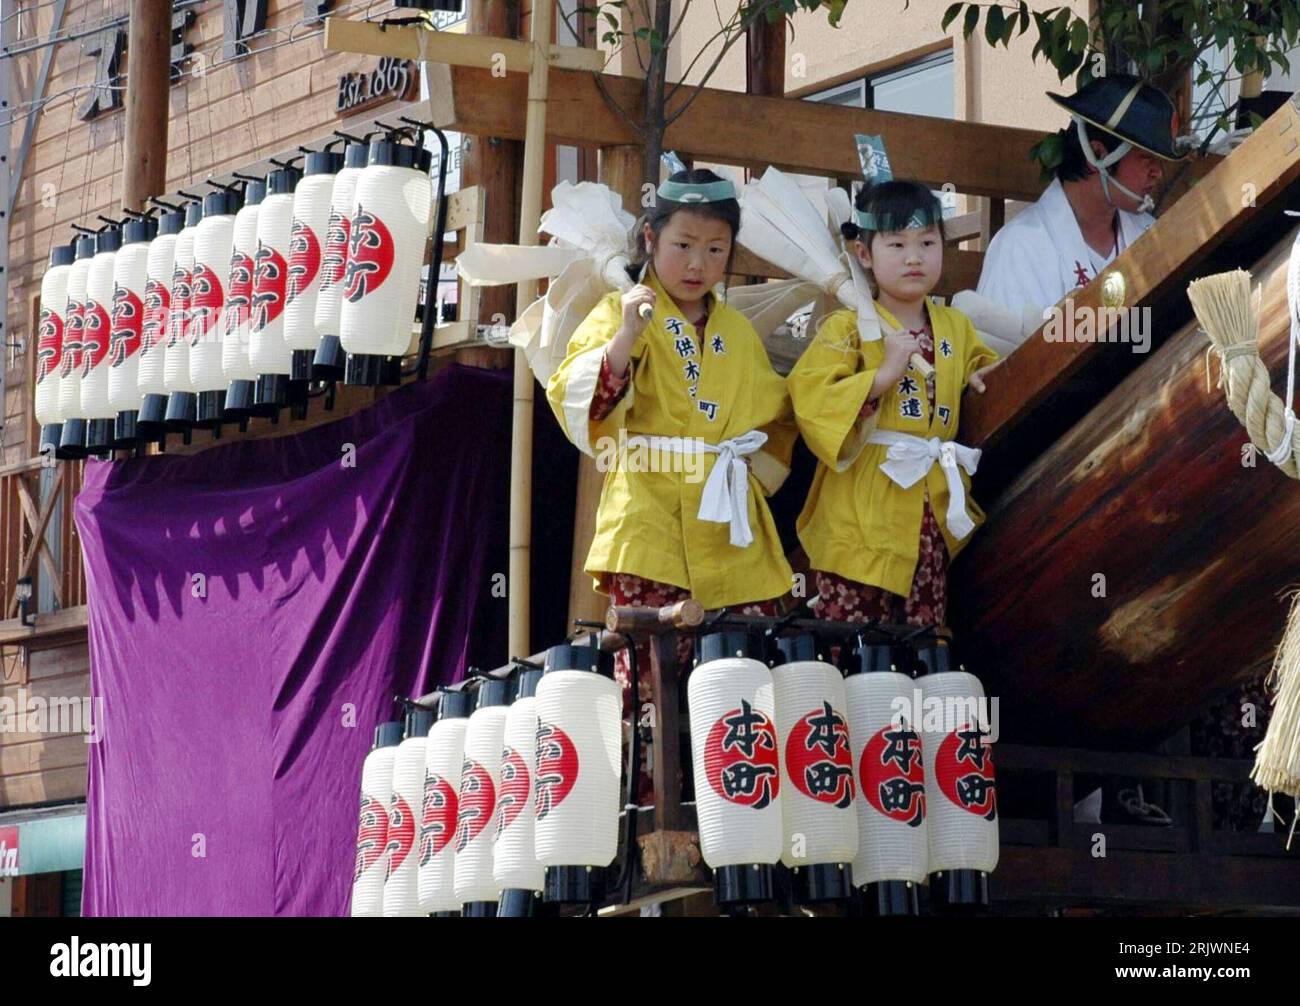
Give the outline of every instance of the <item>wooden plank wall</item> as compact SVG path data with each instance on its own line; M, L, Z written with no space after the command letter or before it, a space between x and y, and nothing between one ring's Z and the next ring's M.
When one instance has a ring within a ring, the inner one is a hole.
M0 808L85 797L86 793L86 766L90 746L83 735L75 733L27 732L28 720L23 714L13 730L8 722L0 733ZM17 661L4 661L4 673L9 676L0 683L0 699L8 699L23 713L23 707L35 699L79 699L90 694L88 646L83 642L76 645L30 652L25 671Z
M377 60L361 55L325 53L322 36L303 24L302 0L268 0L268 33L250 43L268 50L222 64L223 4L213 0L195 6L196 18L185 38L204 59L205 73L193 75L199 64L192 56L186 66L192 73L171 86L167 189L203 190L204 179L318 138L352 121L335 113L335 95L340 74L373 68ZM55 96L36 115L36 127L10 225L9 299L6 316L9 339L23 339L25 351L6 354L3 460L10 463L29 456L30 355L34 350L30 314L51 245L69 241L72 222L93 223L96 214L114 215L120 208L125 109L109 110L88 124L75 117L86 91L62 94L93 79L97 61L83 53L93 38L62 41L56 48L46 95ZM60 35L82 31L127 10L125 0L69 0ZM16 111L31 100L43 50L15 56ZM53 5L43 3L21 13L18 45L50 37ZM336 5L380 16L392 5L382 2ZM12 129L15 152L21 140L25 119L17 118ZM372 107L352 119L369 118L382 111Z

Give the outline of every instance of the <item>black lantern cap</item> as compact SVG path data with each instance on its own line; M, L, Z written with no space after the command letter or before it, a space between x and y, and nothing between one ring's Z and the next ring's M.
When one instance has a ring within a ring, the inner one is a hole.
M165 209L158 221L158 236L179 234L185 223L185 210L181 208Z
M472 697L466 692L462 690L441 690L437 712L437 717L439 721L447 719L468 718L472 710Z
M773 656L777 663L787 663L809 661L827 662L829 654L825 640L813 633L806 632L778 637L775 641L776 652Z
M76 238L74 247L75 251L75 260L92 259L96 252L96 243L95 234L83 233Z
M127 245L151 241L157 234L159 222L151 216L141 216L128 220L123 226L123 244Z
M186 204L185 209L185 227L192 227L197 226L202 220L204 213L203 201L197 199Z
M766 662L766 640L759 631L746 629L722 629L704 634L700 639L697 649L696 665L728 657L744 657Z
M842 648L841 667L849 675L860 673L895 672L898 670L892 643L884 641L872 641L863 636L859 636Z
M363 142L352 142L347 145L344 155L344 168L364 168L367 163L369 149L367 144Z
M120 226L107 226L95 235L95 242L96 254L108 252L115 252L120 249L122 241L122 231Z
M475 711L491 707L508 705L511 700L511 683L507 680L482 678L478 686L475 704Z
M51 248L49 259L49 265L51 268L62 265L70 265L75 259L75 246L72 244L56 245Z
M602 650L596 646L584 646L571 643L565 643L552 646L546 652L544 659L544 673L562 670L581 670L612 677L614 662L613 655Z
M311 151L306 155L304 177L323 174L335 174L343 167L343 154L331 150Z
M534 697L536 693L537 686L543 675L544 671L530 668L522 670L518 673L515 684L515 700Z
M203 217L220 216L233 216L242 206L242 195L238 190L222 188L205 194L203 201Z
M290 165L285 165L274 170L266 175L266 192L268 196L280 194L292 194L302 175L297 168Z
M434 721L434 715L433 710L411 703L407 708L404 718L404 737L409 739L413 737L418 738L427 736Z
M378 723L375 731L373 749L397 745L401 742L403 723L396 721Z
M916 648L916 656L920 666L918 674L922 676L930 674L943 673L953 670L950 649L945 641L936 639L927 640Z

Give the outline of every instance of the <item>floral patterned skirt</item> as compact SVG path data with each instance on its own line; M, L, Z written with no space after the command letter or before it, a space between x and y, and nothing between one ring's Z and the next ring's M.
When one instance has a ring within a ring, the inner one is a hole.
M834 621L859 622L878 619L899 624L926 625L944 625L947 611L947 576L949 554L937 520L927 499L925 503L920 536L918 561L910 592L905 598L876 586L859 583L829 572L814 570L818 594L809 604L818 617Z

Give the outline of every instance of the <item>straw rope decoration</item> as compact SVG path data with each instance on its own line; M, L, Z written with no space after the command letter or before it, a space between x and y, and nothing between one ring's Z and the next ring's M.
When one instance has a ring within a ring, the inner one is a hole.
M1300 342L1300 232L1292 246L1287 275L1287 292L1289 323L1288 382L1285 402L1271 391L1269 371L1258 355L1259 309L1258 296L1252 296L1250 273L1238 270L1208 277L1189 283L1188 295L1195 313L1221 363L1219 386L1224 388L1228 406L1246 429L1252 443L1289 477L1300 480L1300 440L1294 436L1295 353ZM1266 683L1272 695L1272 713L1264 741L1259 745L1251 778L1270 794L1270 811L1273 815L1271 794L1279 792L1300 798L1300 591L1293 591L1285 630ZM1293 818L1288 849L1297 823Z

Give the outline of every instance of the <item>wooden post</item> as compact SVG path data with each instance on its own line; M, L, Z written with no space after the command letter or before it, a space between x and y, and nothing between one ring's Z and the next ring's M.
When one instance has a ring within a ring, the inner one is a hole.
M123 177L122 206L128 209L143 210L149 197L161 194L165 188L168 141L172 5L145 0L131 0L129 22L125 136L124 145L126 153Z
M784 97L787 26L784 15L775 22L768 22L762 18L747 29L746 48L746 63L747 93L774 97Z
M521 654L529 651L532 470L532 437L534 376L522 351L515 358L511 481L509 598L509 653ZM529 71L519 235L519 245L536 245L543 193L549 63L554 0L538 0L531 9L531 67ZM521 281L517 287L516 317L522 314L536 296L536 281Z

